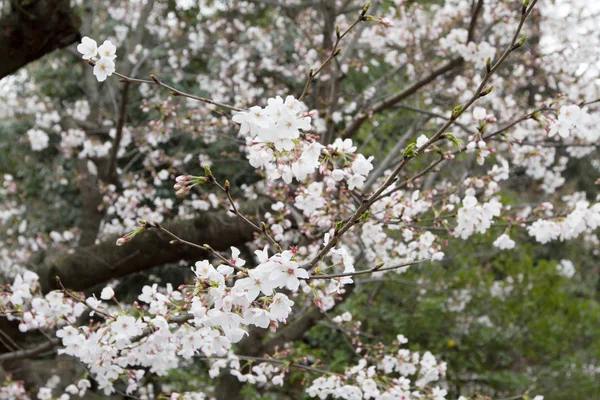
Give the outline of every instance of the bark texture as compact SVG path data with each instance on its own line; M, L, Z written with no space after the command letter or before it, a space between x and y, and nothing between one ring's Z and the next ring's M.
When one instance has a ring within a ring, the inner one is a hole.
M12 0L10 12L0 16L0 55L2 55L2 62L0 62L0 79L16 71L30 62L42 57L56 49L65 47L80 40L79 28L80 24L79 18L70 7L70 0Z
M81 291L111 280L154 267L186 259L207 257L207 252L181 243L169 244L172 238L163 232L152 229L138 235L130 242L119 247L115 244L118 237L113 237L95 245L77 248L72 254L61 254L47 258L38 272L43 292L60 288L55 280L57 275L65 287L77 291ZM254 239L255 231L247 223L223 210L204 212L193 219L167 222L161 225L181 238L197 244L208 244L216 250L228 250L230 246L239 246ZM256 215L263 211L269 203L265 201L251 204L240 209L247 215Z

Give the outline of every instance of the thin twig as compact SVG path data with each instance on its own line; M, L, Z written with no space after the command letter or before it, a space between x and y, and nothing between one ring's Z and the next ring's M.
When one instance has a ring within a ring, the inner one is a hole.
M227 110L240 112L245 110L238 108L206 98L193 95L174 88L157 79L155 75L151 75L151 80L142 79L134 78L115 72L112 73L119 77L121 82L136 83L140 84L144 83L152 85L157 85L162 87L170 91L172 96L178 96L185 97L202 102L216 106ZM91 61L87 61L89 65L94 66L95 62Z
M62 283L62 282L58 276L55 277L55 278L57 282L60 286L65 294L78 302L82 303L84 305L91 310L96 313L103 316L108 319L116 319L115 317L99 310L89 305L88 303L72 293L67 289L66 289Z
M165 228L157 222L154 221L153 223L148 225L151 228L155 228L165 233L173 238L175 242L179 242L186 245L205 251L219 258L222 262L231 267L240 271L244 272L247 270L234 264L207 244L200 245L183 239L173 233Z
M336 26L336 35L337 37L333 47L328 57L317 70L318 71L309 70L308 77L307 81L301 94L299 98L300 101L303 100L306 95L309 94L309 89L311 84L316 76L320 74L323 69L338 55L341 53L341 48L338 47L341 41L348 33L354 29L356 25L362 21L366 21L366 14L368 9L366 6L361 12L358 18L341 34Z
M322 275L312 275L307 278L307 280L330 279L345 277L351 277L361 275L370 274L376 272L380 272L398 269L403 267L412 265L432 260L430 259L424 259L410 262L387 267L377 267L377 266L367 270L345 273L334 274Z
M266 224L261 221L261 226L259 226L250 220L239 211L231 194L229 181L225 181L225 186L221 185L211 174L209 177L209 181L211 181L221 190L225 193L231 206L230 212L243 220L247 224L259 233L263 233L267 238L272 245L280 252L284 251L277 241L272 237L268 231Z

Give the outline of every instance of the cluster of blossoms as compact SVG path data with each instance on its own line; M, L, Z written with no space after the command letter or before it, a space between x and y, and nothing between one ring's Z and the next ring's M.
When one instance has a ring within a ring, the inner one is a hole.
M114 383L125 375L127 384L127 393L134 393L146 373L141 367L160 375L177 366L179 358L189 359L198 353L208 357L224 357L230 350L232 344L240 341L247 333L247 327L253 325L262 328L276 328L278 323L286 321L294 302L275 289L298 290L301 281L309 278L308 272L297 264L293 251L284 251L269 257L267 249L255 252L260 265L247 271L238 249L233 248L228 261L215 268L207 261L198 262L192 269L196 276L196 284L183 287L184 293L168 288L160 291L157 286L145 286L139 298L147 307L137 306L137 316L102 301L114 300L114 291L109 286L103 289L99 299L92 297L74 303L55 290L43 297L39 293L36 274L30 273L16 278L14 284L9 286L3 301L3 313L22 321L22 330L54 328L62 318L72 323L59 329L57 335L64 347L59 352L76 357L86 365L101 389L107 394L114 392ZM406 376L413 375L419 369L417 385L421 388L438 377L443 370L428 353L421 357L401 351L393 359L396 366L391 369ZM366 393L380 393L372 376L376 369L388 371L391 359L386 359L382 366L365 368L365 362L348 371L346 378L355 381L359 386L350 390L347 381L343 386L336 375L325 386L333 385L355 393L358 387ZM242 373L239 365L230 360L228 364L232 373L242 381L264 382L268 375L272 384L279 385L283 384L284 371L266 363L255 366L250 373ZM77 327L74 320L87 310L89 314L104 318L103 323ZM389 394L407 390L410 385L406 378L399 378L396 385L381 391ZM318 379L308 391L310 395L322 396L321 383ZM75 394L85 389L78 384L67 387L67 393ZM348 255L343 249L333 249L334 256L347 259ZM234 284L228 287L227 282L236 277ZM222 363L216 363L212 369L223 367ZM414 363L414 369L408 368L406 363ZM31 306L31 310L24 306L26 300ZM334 390L326 393L339 393Z
M27 133L31 146L32 150L36 151L40 151L48 147L49 140L49 136L43 131L39 129L29 129Z
M115 71L115 65L114 61L116 57L116 47L110 40L105 40L102 45L98 47L96 41L86 36L82 38L81 42L77 47L77 51L82 54L83 59L94 63L93 72L99 82L105 81L107 77L112 75Z
M301 182L317 170L328 177L324 180L328 186L336 186L336 182L346 180L349 189L361 188L369 172L373 168L371 162L372 158L367 159L361 154L355 155L356 148L350 139L343 140L339 139L326 148L313 137L305 133L311 129L311 117L316 116L314 111L309 112L305 104L291 96L287 96L285 102L280 96L269 99L267 107L263 108L255 106L246 111L240 112L233 116L233 121L241 125L239 135L246 138L248 157L251 165L258 169L263 169L270 180L282 179L287 184L291 183L293 178Z
M406 349L399 348L394 354L386 354L378 360L363 359L355 366L347 369L344 374L317 378L307 390L308 395L322 399L331 398L352 400L369 399L381 399L390 400L419 398L426 397L438 400L445 399L447 391L439 387L427 388L430 383L437 381L445 375L446 369L446 363L439 363L431 353L427 352L421 355L417 352L412 352ZM400 343L406 343L406 339L402 335L398 335Z
M52 375L43 387L38 388L37 395L34 399L41 400L69 400L72 398L83 398L88 390L91 386L91 382L87 379L81 379L67 386L62 394L58 396L52 393L56 393L61 380L58 375ZM22 381L16 381L11 378L9 373L0 387L0 400L32 400L24 386Z
M472 187L465 191L465 196L462 201L463 206L458 210L457 217L457 225L455 229L456 236L466 239L475 233L485 233L490 227L494 218L499 216L503 205L497 200L493 198L489 201L480 205L475 196L475 191Z
M587 136L588 125L589 125L592 119L586 108L581 108L577 105L567 105L561 107L558 112L558 118L550 123L548 130L548 136L552 137L557 134L562 138L566 138L573 134L584 137Z
M243 363L243 360L231 353L226 358L216 359L212 362L209 374L212 378L218 376L221 372L221 370L227 368L231 374L237 378L241 382L245 382L263 387L272 386L282 386L283 384L287 369L283 368L278 365L281 361L277 359L273 359L274 363L266 362L259 362L253 365L251 362Z
M528 234L536 239L535 240L543 244L560 239L561 241L573 239L587 232L592 232L600 226L600 202L591 203L580 196L575 196L571 203L572 211L565 216L560 218L546 218L537 220L527 227Z
M14 280L0 296L0 314L5 315L7 319L19 321L19 329L22 333L32 329L45 328L54 328L69 323L76 323L78 317L82 315L86 308L84 304L78 302L59 291L54 291L42 296L40 292L39 277L35 272L26 271L22 274L18 274Z
M571 278L575 275L576 271L575 267L572 261L564 259L559 261L559 263L556 267L557 272L559 275L569 279Z
M480 41L478 44L472 41L468 42L468 31L465 29L459 28L461 29L453 29L447 36L440 39L440 49L454 53L458 53L465 61L472 62L478 67L483 67L488 59L493 58L496 52L496 48L485 41Z
M239 135L246 137L249 161L253 167L264 169L269 179L275 180L281 177L286 183L291 183L293 177L300 181L305 180L307 176L317 169L322 145L315 141L309 143L300 139L301 131L310 131L311 123L311 113L307 112L306 106L292 96L287 96L285 101L280 97L268 99L268 106L264 108L257 106L251 107L248 111L240 112L233 116L233 121L241 125Z
M161 375L178 365L178 357L189 358L198 353L207 356L224 356L247 332L248 325L273 329L287 320L294 302L276 289L311 291L304 282L310 275L298 265L300 259L313 257L316 245L268 256L267 250L257 253L259 266L247 271L237 249L233 249L230 261L215 268L207 261L196 263L196 284L183 293L170 287L146 286L138 299L148 305L135 310L117 310L93 297L86 299L92 313L105 318L105 323L80 328L68 326L58 331L66 352L86 363L107 393L117 378L126 377L128 394L134 391L146 373L139 366ZM313 124L318 132L317 115L292 96L269 99L267 107L253 107L234 116L233 120L241 124L240 135L246 137L250 164L265 171L268 178L290 184L294 178L301 183L295 190L295 206L308 221L299 224L305 233L324 235L326 245L330 241L335 220L356 208L348 192L339 190L340 181L351 191L364 188L373 160L357 153L351 138L323 146L308 132ZM419 216L433 210L437 190L409 192L393 185L388 189L394 193L372 204L370 215L355 232L349 232L318 267L343 267L343 273L353 273L356 254L375 264L443 258L436 235L414 226ZM366 360L340 377L319 378L311 388L315 396L346 398L423 398L406 377L416 375L417 388L437 379L443 370L428 352L421 356L402 350L369 367ZM421 54L411 56L420 63L410 64L401 48L413 42L439 38L449 22L471 15L469 1L448 1L430 24L417 3L410 11L402 0L395 0L398 12L406 21L385 38L369 27L360 41L370 50L380 50L385 62L395 67L405 65L409 78L418 77L418 64L433 70ZM71 322L87 307L55 291L39 298L33 289L38 278L24 273L7 291L2 304L8 314L11 308L20 315L22 330L56 326L59 314ZM115 187L106 189L105 204L110 221L103 221L102 236L133 228L140 215L149 220L163 221L161 210L171 211L173 200L157 198L156 191L135 175L123 184L124 192L117 195ZM599 206L580 201L571 214L559 221L540 219L527 229L542 243L555 239L569 239L598 227ZM264 88L254 86L258 76L237 64L248 65L249 52L236 45L233 51L224 39L213 47L224 60L216 70L234 69L232 81L235 88L234 101L249 101L263 95ZM549 194L563 182L557 177L564 168L566 160L553 167L555 150L525 145L516 147L514 164L527 167L527 175L548 180L544 187ZM496 199L479 205L473 189L468 189L458 214L455 234L464 239L477 232L485 233L502 207ZM168 162L164 152L154 148L171 137L174 123L156 122L139 148L148 171L156 169L155 186L168 179L171 173L161 166ZM560 108L558 119L549 125L548 135L589 140L600 131L587 129L591 123L586 110L573 105ZM440 41L442 48L480 66L496 52L486 41L467 43L467 30L455 29ZM318 52L306 53L300 47L291 67L265 56L278 42L256 28L247 30L262 60L256 68L289 76L303 65L296 57L317 58ZM86 60L94 61L94 75L102 82L113 73L116 48L109 40L98 48L95 40L85 37L77 48ZM70 129L62 133L61 148L69 150L84 146L78 157L102 158L108 155L112 143L86 141L83 130ZM265 363L252 367L252 373L245 373L232 362L232 373L245 382L263 382L269 377L274 385L282 384L282 371ZM200 76L197 81L220 100L234 91L207 76ZM477 151L477 161L481 166L492 152L480 135L467 145L467 151ZM48 147L49 137L43 130L33 129L27 133L34 152ZM199 25L190 33L192 52L200 52L210 36ZM339 293L342 286L353 282L347 275L315 289L317 293ZM170 16L168 27L152 27L164 41L180 26ZM246 27L238 21L228 28L224 23L206 24L209 33L225 27L229 33L243 31ZM185 194L196 183L196 177L183 176L177 179L178 194ZM494 181L508 178L509 162L499 158L500 166L493 166ZM37 126L49 128L59 114L47 112L36 115ZM193 198L189 210L207 210L219 202L210 197L208 201ZM514 99L493 99L502 115L512 115ZM504 4L498 4L491 16L485 6L483 18L489 21L507 17ZM286 220L269 226L277 240L288 238L282 231L292 225ZM345 108L346 118L332 116L335 123L350 122L358 105L354 100ZM467 292L457 292L451 309L459 311L470 300ZM376 376L379 371L401 375L383 388ZM493 244L500 249L512 249L516 244L504 233ZM187 52L179 60L169 51L169 65L178 69L190 61ZM466 77L458 76L451 89L468 96ZM488 115L483 108L475 108L472 116L482 126ZM445 397L445 389L434 388L424 394L436 400ZM74 112L77 119L85 119L90 110L81 103ZM575 271L562 261L556 271L565 277ZM511 293L510 279L506 285L498 283L494 293ZM125 20L123 7L108 11L116 20ZM115 292L105 287L99 299L111 301ZM122 42L128 28L119 24L114 30ZM325 310L334 305L334 298L320 295ZM148 51L141 46L129 55L131 60ZM175 394L171 398L203 398L203 395ZM387 18L376 19L385 28L395 25ZM176 1L182 9L192 8L192 1ZM303 184L318 170L321 180ZM461 201L457 196L443 211L449 211ZM418 148L429 141L424 134L416 140ZM514 80L529 76L515 69ZM402 238L392 237L387 230L398 230ZM182 205L178 215L193 215ZM365 102L372 98L376 89L371 86ZM344 74L349 71L348 61L341 61ZM184 123L194 125L200 113ZM274 29L288 29L279 20ZM529 126L521 137L532 137ZM362 64L361 72L368 73L370 67ZM497 32L499 24L491 29L502 37L504 32ZM218 122L204 129L211 132ZM126 235L119 245L133 237ZM184 74L177 70L174 79ZM139 90L146 96L147 87Z
M300 268L292 252L286 251L269 257L267 249L255 252L260 264L252 270L244 270L245 260L239 258L240 251L233 247L229 261L215 268L207 261L198 262L193 270L197 278L196 284L188 288L185 295L168 287L165 293L159 292L157 286L144 288L139 300L149 305L143 316L134 316L120 312L101 300L113 300L114 292L109 286L103 290L98 301L94 296L78 303L65 298L62 292L50 292L44 298L39 294L36 275L32 273L17 277L5 293L2 301L3 313L21 321L21 331L40 328L54 328L61 319L73 323L58 329L57 334L65 348L59 352L76 357L87 366L100 386L107 394L114 391L113 383L124 374L128 377L128 394L136 390L145 372L135 366L148 367L151 372L162 375L177 365L179 356L188 359L199 352L208 357L225 355L233 343L239 342L247 333L246 329L250 324L263 328L276 327L278 323L285 322L294 303L283 293L275 292L276 289L298 290L300 280L309 278L307 270ZM85 310L104 318L104 324L76 327L76 320ZM237 270L247 271L247 277L236 279L232 287L226 284ZM26 300L32 309L23 306ZM180 320L181 325L172 323Z

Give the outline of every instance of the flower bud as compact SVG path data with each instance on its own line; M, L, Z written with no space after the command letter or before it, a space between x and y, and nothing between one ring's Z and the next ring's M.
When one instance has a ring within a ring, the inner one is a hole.
M179 183L184 183L190 181L192 178L192 176L188 175L179 175L181 176L177 176L175 180Z
M395 26L395 23L391 20L389 18L385 18L379 18L379 24L387 28L389 28Z

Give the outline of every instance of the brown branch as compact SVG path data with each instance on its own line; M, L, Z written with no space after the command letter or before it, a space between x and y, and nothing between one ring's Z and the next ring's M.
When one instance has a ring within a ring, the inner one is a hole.
M232 263L227 259L207 244L201 245L185 240L179 237L162 226L156 222L152 222L149 226L160 230L168 235L174 239L171 243L181 243L193 247L197 249L203 250L213 255L221 260L225 264L231 267L240 271L245 271L245 268L241 268Z
M213 105L227 110L239 112L243 111L242 109L238 108L206 98L197 96L181 91L166 84L159 80L155 75L151 75L151 80L133 78L117 72L113 72L113 74L119 77L121 82L135 83L140 84L144 83L152 85L156 85L164 88L170 91L172 96L179 96L188 98L199 101L204 103ZM96 64L92 61L88 61L89 66L93 66Z
M418 81L409 86L402 91L391 96L381 101L366 109L361 110L341 135L342 138L350 138L359 130L362 125L371 115L379 113L388 109L403 100L418 92L422 88L434 81L439 77L459 66L463 63L462 59L456 58L442 65Z
M365 20L368 9L366 6L361 12L358 18L342 33L339 32L338 28L336 28L336 40L330 53L326 60L322 64L316 71L310 70L308 74L308 78L303 90L301 94L298 99L303 100L306 95L310 93L309 90L311 84L316 76L318 76L322 71L336 56L340 54L342 48L339 48L339 44L344 37L350 32L354 29L357 24Z
M59 276L65 287L74 290L84 290L107 281L169 263L203 257L206 251L186 246L165 246L165 233L157 230L148 230L141 233L132 241L120 247L115 245L117 237L111 237L96 245L78 248L71 254L60 254L47 258L38 272L42 288L44 292L58 288L54 276ZM254 230L250 228L242 221L236 218L232 218L224 211L213 211L201 212L193 219L166 222L161 225L179 237L184 237L192 243L208 243L217 251L228 250L230 246L240 246L254 239ZM264 212L272 202L263 201L245 204L243 208L249 211Z
M0 354L0 361L6 361L32 357L53 349L57 345L61 342L58 338L54 338L49 341L47 341L39 345L26 349Z
M116 177L116 170L117 158L120 145L122 139L122 135L126 118L127 105L128 101L128 94L130 83L126 81L121 90L121 101L118 122L116 130L116 133L107 166L106 175L106 179L110 182L115 183Z
M481 13L483 6L484 0L478 0L478 1L473 12L473 13L468 30L468 32L467 43L473 41L474 41L475 31L475 30L477 26L478 18Z

